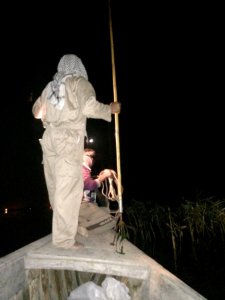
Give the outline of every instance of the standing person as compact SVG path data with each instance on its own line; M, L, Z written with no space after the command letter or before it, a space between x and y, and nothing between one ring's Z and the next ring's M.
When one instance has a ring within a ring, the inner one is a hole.
M104 104L97 101L95 91L88 79L86 70L80 58L73 54L67 54L62 57L58 63L57 72L54 76L52 81L47 84L40 96L35 102L32 109L34 117L42 120L45 129L42 139L40 140L42 148L45 179L48 191L50 204L53 210L52 229L52 242L54 246L68 249L72 248L76 249L82 246L76 239L78 224L78 217L83 194L84 183L83 182L82 169L84 142L86 134L86 122L87 118L102 119L109 122L111 121L111 114L120 113L120 103L114 102L109 105Z

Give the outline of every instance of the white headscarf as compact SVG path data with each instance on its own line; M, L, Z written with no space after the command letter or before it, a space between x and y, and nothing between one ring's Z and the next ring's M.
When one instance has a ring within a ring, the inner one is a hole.
M73 74L75 76L82 76L87 79L88 79L87 73L85 68L80 58L73 54L66 54L68 55L64 55L60 60L57 69L58 73L61 73L65 75L69 74Z
M87 79L88 81L88 76L85 68L80 58L73 54L68 54L63 56L60 60L58 64L57 70L58 72L54 75L53 80L50 84L49 94L48 99L56 108L60 110L63 108L65 101L65 82L66 78L73 76L77 76L77 77L81 76Z

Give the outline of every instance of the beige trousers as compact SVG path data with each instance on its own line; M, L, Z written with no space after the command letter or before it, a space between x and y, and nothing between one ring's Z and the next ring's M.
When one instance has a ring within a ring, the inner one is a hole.
M44 133L41 142L43 154L44 173L51 206L53 210L52 231L52 243L57 247L69 248L74 245L77 232L78 223L78 219L83 192L82 162L84 143L84 135L78 131L66 128L54 128L48 127Z

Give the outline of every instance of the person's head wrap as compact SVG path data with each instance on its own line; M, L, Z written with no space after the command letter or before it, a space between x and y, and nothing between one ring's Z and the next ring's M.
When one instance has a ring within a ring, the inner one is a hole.
M57 70L60 74L65 76L66 75L72 74L74 76L81 76L87 79L88 81L88 76L85 68L80 58L73 54L66 54L68 55L64 55L60 60L58 64Z
M81 76L88 80L88 76L85 68L80 58L73 54L68 54L63 56L60 60L58 64L57 70L58 72L54 75L53 80L50 84L50 89L48 99L56 108L60 110L63 108L65 101L65 79L71 76L77 76L77 77Z
M95 153L96 154L94 149L90 148L84 148L84 155L92 157L92 158L95 157Z

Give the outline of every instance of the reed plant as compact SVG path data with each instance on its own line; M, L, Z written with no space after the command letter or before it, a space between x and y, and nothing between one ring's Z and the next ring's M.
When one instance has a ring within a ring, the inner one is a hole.
M202 250L206 251L207 249L212 248L215 242L224 245L225 239L225 199L220 200L213 198L199 199L193 201L187 200L183 200L180 204L175 206L154 204L147 202L138 201L133 199L125 209L124 216L127 225L136 229L129 233L129 237L130 241L137 245L141 249L149 255L154 257L159 248L165 248L172 253L174 268L176 271L179 258L190 249L193 258L197 261L202 254Z

